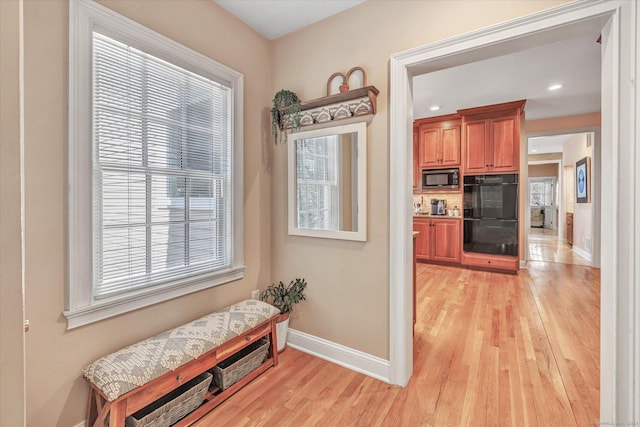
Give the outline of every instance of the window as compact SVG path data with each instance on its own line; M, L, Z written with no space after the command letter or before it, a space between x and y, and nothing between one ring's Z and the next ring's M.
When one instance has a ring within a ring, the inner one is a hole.
M70 23L69 263L69 288L66 314L70 328L242 277L242 144L242 75L89 1L71 2Z

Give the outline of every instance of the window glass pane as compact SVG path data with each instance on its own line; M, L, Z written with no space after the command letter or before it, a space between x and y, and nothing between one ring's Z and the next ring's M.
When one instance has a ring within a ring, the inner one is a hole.
M231 95L230 88L154 57L95 31L93 37L93 102L95 158L94 167L94 209L94 271L102 272L96 276L95 295L101 297L163 283L174 279L230 267L231 257L231 197L225 197L231 190Z

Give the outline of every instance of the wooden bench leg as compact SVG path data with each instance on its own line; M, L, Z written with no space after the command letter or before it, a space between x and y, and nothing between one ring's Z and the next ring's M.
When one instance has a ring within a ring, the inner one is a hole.
M91 427L95 422L98 415L98 411L97 404L95 401L96 397L96 393L92 386L89 389L89 394L87 402L86 419L85 417L86 422L86 426Z
M110 412L111 406L109 402L98 392L92 387L90 387L88 399L85 425L88 427L105 427L107 423L107 418Z
M114 402L111 406L109 417L109 427L124 427L125 425L126 401L124 400Z
M274 319L272 322L271 320L271 334L270 332L271 338L270 340L271 344L271 353L273 360L273 365L274 367L278 365L278 355L277 344L276 323Z

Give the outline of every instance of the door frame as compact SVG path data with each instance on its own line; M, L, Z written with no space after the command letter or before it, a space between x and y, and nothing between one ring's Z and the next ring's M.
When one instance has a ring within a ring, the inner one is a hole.
M601 293L600 416L606 423L637 419L640 415L639 399L640 391L640 292L634 288L634 281L640 274L640 268L632 262L640 241L640 231L634 225L632 214L640 204L634 195L640 179L634 180L636 169L640 169L640 156L634 148L640 132L640 124L636 118L636 103L640 101L640 89L631 84L640 76L638 55L640 36L636 30L638 18L637 5L633 2L616 1L576 1L449 39L393 54L390 59L390 112L389 125L390 141L393 147L390 151L389 193L390 343L389 379L393 384L406 385L413 373L411 245L411 236L412 175L412 131L413 114L412 77L430 71L469 62L493 56L497 49L519 45L538 42L556 32L584 20L599 19L605 24L602 33L603 42L602 107L602 136L608 143L602 149L602 168L611 172L602 176L602 186L613 190L602 195L602 206L611 206L600 211L603 228L601 282L609 284ZM521 152L521 165L527 154ZM622 100L624 108L619 107Z

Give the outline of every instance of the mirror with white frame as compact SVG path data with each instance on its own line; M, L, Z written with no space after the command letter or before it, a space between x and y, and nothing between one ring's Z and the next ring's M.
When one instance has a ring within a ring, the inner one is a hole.
M290 235L361 241L366 241L366 125L366 121L339 126L291 133L288 137L288 228Z

